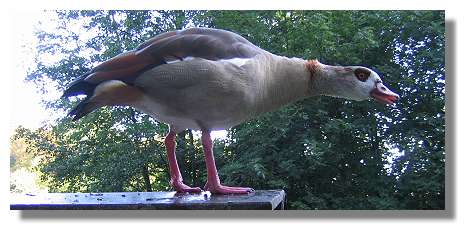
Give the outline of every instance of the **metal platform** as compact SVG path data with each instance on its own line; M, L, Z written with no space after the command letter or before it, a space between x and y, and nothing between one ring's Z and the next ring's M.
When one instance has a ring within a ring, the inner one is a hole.
M33 194L11 194L10 205L10 210L147 210L251 210L284 210L285 192L282 190L258 190L252 193L244 195L213 195L209 192L205 192L198 194L182 194L174 192L124 192L102 193L55 193Z

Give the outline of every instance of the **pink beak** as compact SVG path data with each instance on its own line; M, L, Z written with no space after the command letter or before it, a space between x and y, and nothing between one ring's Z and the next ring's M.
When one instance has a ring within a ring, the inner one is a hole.
M381 83L377 83L377 86L370 92L370 96L374 98L376 100L382 103L387 104L392 104L396 102L398 100L399 96L399 95L395 93L390 90L385 86Z

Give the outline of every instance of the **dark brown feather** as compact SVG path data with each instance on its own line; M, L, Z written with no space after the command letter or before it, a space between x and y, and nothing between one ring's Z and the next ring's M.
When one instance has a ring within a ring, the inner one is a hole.
M185 58L186 57L197 57L212 60L216 60L236 58L250 58L265 51L254 45L244 38L234 33L225 30L202 28L193 28L188 30L179 31L175 34L170 34L166 37L163 37L151 39L151 43L146 42L139 46L136 52L137 55L152 56L156 61L160 61L167 57Z

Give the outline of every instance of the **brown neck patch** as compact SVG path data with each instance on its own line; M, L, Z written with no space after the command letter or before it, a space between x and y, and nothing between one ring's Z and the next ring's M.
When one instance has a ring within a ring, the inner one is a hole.
M320 71L324 65L319 62L319 61L315 59L313 60L308 60L305 64L305 65L307 69L310 73L310 78L308 82L309 84L309 92L310 94L314 94L317 89L315 84L315 79L322 75L319 75Z
M316 60L308 60L305 64L307 69L310 73L310 78L313 80L315 78L315 74L321 69L322 65L319 61L315 59Z

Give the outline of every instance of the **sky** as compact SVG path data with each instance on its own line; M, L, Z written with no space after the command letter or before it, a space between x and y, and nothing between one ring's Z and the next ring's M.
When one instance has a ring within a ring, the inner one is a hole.
M34 31L38 21L45 15L40 11L17 11L16 14L18 19L12 33L12 50L17 52L13 54L13 77L11 85L11 94L12 98L9 127L10 135L18 125L33 129L40 127L42 123L51 119L51 113L45 110L40 101L42 97L33 83L25 81L28 69L34 62L36 39L34 35ZM55 91L47 94L48 98L60 97L59 92Z

